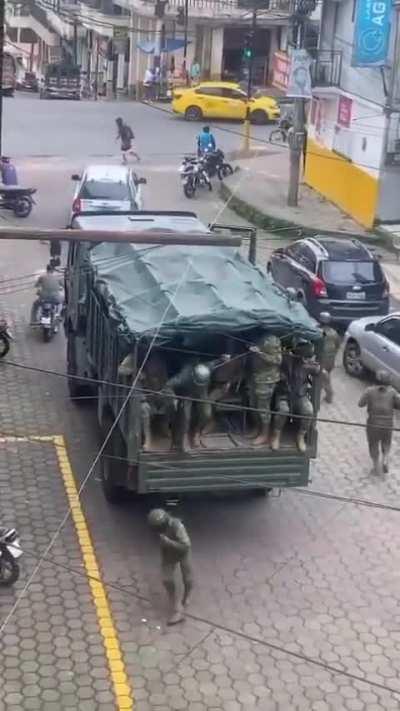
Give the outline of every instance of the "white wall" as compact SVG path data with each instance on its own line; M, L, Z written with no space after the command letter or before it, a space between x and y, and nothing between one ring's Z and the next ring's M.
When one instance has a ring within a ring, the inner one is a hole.
M310 122L314 113L314 122L309 124L309 136L330 150L335 151L346 157L371 175L377 176L380 168L385 122L385 118L382 110L374 104L363 102L353 95L347 93L346 96L352 100L351 119L349 128L338 124L338 113L340 94L325 96L321 94L319 98L315 97L314 101L318 100L320 108L310 113Z

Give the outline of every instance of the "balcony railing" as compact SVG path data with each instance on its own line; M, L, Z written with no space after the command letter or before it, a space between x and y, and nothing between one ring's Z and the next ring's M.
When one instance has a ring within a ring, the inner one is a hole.
M311 69L312 85L315 87L340 87L342 59L342 50L316 50L314 54L314 60Z
M247 13L241 8L239 8L237 0L188 0L189 14L194 16L198 13L204 16L224 16L228 15L243 16ZM260 17L265 17L269 15L291 15L294 11L295 0L270 0L270 5L268 11L259 11ZM185 0L168 0L168 4L166 8L166 12L185 6ZM155 4L155 0L142 0L146 5L151 4Z

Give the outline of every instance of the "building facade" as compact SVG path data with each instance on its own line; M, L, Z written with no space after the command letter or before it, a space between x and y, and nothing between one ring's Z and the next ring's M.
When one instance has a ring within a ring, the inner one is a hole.
M251 23L251 12L237 6L239 0L188 0L187 33L181 22L186 0L169 0L166 4L151 0L87 0L83 2L52 0L28 0L21 2L9 1L7 28L16 42L22 37L14 30L33 29L41 49L39 64L43 65L58 52L62 59L73 58L81 67L84 76L99 86L105 84L109 94L119 93L134 97L139 95L146 69L154 64L155 57L161 55L178 80L184 66L189 70L194 61L200 65L201 79L240 79L243 68L243 48ZM277 50L286 49L286 38L294 7L294 0L270 0L270 9L258 12L255 41L254 82L261 86L271 82L274 69L274 57ZM164 5L160 17L160 4Z
M398 18L395 6L391 8L391 28L385 67L354 66L354 39L357 5L361 0L323 0L319 48L312 68L313 94L309 115L305 180L312 187L366 227L371 227L378 222L397 222L400 218L400 202L397 196L400 189L400 155L398 102L391 88L395 87L398 68L396 37Z

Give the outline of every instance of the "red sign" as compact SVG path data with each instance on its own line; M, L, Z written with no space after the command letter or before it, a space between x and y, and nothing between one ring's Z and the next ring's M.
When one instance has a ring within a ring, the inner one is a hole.
M275 87L282 90L286 90L288 85L290 65L290 60L288 56L285 52L278 51L273 54L272 71L272 79L271 84Z
M352 100L344 96L340 96L338 106L338 110L337 123L342 126L349 128L351 123L352 105Z

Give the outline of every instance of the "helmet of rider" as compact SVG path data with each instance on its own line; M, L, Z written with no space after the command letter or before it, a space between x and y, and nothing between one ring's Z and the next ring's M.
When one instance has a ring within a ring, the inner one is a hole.
M164 527L168 520L169 516L167 512L163 509L154 509L149 512L148 517L148 521L149 525L153 528L159 529Z
M390 374L387 370L381 369L376 373L376 377L379 384L382 385L390 385L391 383L391 378Z
M209 367L204 364L198 364L193 367L193 379L196 385L206 385L210 381L211 373Z
M326 325L330 324L331 320L331 316L329 312L327 311L323 311L325 312L321 312L319 318L321 324Z
M309 358L313 357L314 353L314 347L312 342L303 338L299 338L295 344L293 351L296 356L304 358Z

